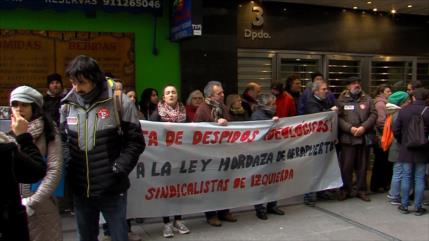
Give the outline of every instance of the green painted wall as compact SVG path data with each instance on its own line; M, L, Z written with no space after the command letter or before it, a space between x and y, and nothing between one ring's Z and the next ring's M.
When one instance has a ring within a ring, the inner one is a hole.
M58 12L51 10L37 10L18 9L14 10L0 10L0 28L9 29L43 30L66 31L82 31L105 32L133 32L135 35L135 61L136 87L139 95L145 87L152 87L162 91L163 86L167 84L174 84L180 89L179 45L169 41L169 18L166 12L162 18L158 18L157 42L158 54L157 56L152 55L153 29L153 16L146 14L112 13L97 11L95 17L87 17L84 12L74 11Z

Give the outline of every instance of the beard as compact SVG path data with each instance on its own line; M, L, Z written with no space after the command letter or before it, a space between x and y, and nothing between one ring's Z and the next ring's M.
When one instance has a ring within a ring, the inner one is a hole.
M350 93L353 95L357 95L360 94L362 90L360 89L362 88L356 88L351 90L350 89Z
M321 100L325 100L327 98L325 94L324 96L318 96Z
M60 95L62 93L62 89L60 88L56 88L50 91L55 95Z

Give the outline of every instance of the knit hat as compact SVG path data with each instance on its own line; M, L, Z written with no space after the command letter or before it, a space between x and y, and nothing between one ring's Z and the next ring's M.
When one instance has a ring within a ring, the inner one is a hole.
M56 81L55 80L60 82L62 86L63 84L61 75L57 74L58 73L54 73L47 76L47 86L49 86L52 81Z
M409 94L407 92L401 91L397 91L388 97L388 103L394 104L398 106L402 105L409 97Z
M35 103L38 107L43 108L43 97L41 93L40 93L36 90L28 86L21 86L16 88L11 92L10 99L10 104L11 106L13 101L18 101L24 103Z

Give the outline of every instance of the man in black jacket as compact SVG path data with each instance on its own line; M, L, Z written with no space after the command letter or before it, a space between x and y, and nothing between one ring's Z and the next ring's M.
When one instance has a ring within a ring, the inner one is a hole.
M336 112L337 108L332 101L328 100L327 97L328 90L327 83L324 81L320 81L318 82L314 82L312 86L312 89L313 95L306 100L306 103L304 107L305 109L305 114L310 114L322 112L326 111L330 111L331 110Z
M429 149L427 145L419 148L408 147L409 139L407 134L409 130L412 116L422 116L424 127L424 136L428 138L429 132L429 108L426 102L429 96L428 90L421 88L417 88L412 93L413 102L408 106L400 110L397 118L393 126L393 132L396 139L400 145L398 161L401 165L402 169L401 188L401 204L398 208L400 212L404 214L408 213L408 206L409 192L412 186L414 189L414 199L415 215L420 216L427 212L422 206L425 186L425 177L426 165L429 160ZM411 180L413 176L415 180Z
M342 93L337 100L339 129L339 140L342 150L340 154L340 167L344 185L341 189L338 199L343 200L351 196L353 188L353 172L355 169L356 175L356 184L357 190L356 197L368 202L370 199L367 195L367 187L366 183L367 169L367 165L369 158L370 145L372 141L369 134L374 127L377 117L377 113L372 99L361 89L360 78L354 77L350 77L348 80L347 90Z
M328 111L337 111L338 109L331 101L327 99L328 88L327 83L323 80L317 81L312 84L312 95L307 98L304 107L304 114L311 114ZM309 206L315 206L317 198L317 196L321 196L325 198L329 198L329 194L322 191L318 193L312 192L314 193L306 193L304 196L304 203Z
M118 241L128 240L128 230L126 220L127 190L130 185L128 176L135 166L145 146L144 140L136 108L129 98L122 93L118 96L114 94L114 89L118 87L110 78L108 82L95 59L81 54L71 61L66 71L66 75L71 81L73 88L62 101L60 125L61 132L66 145L64 152L65 161L67 166L67 174L70 178L71 188L74 198L74 205L79 235L81 240L97 240L99 229L99 216L101 212L106 220L113 240Z
M60 115L60 109L61 103L60 105L61 100L65 95L67 92L63 87L62 76L56 73L54 73L47 76L47 85L48 89L47 93L44 97L44 101L43 108L44 110L58 126L59 125Z
M27 223L27 217L25 208L21 203L21 199L19 187L19 183L33 183L38 181L44 177L46 172L46 165L41 154L33 141L32 135L27 132L28 124L26 120L17 113L12 118L12 131L16 136L16 140L0 131L0 155L2 158L0 172L0 182L3 186L3 196L0 200L0 241L17 240L24 241L29 241L29 233ZM18 150L18 143L20 147Z

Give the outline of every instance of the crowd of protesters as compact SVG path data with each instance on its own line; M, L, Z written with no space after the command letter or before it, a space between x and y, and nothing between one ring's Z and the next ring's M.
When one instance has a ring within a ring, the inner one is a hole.
M355 197L367 202L372 201L367 193L387 192L388 201L404 214L409 213L409 198L414 199L413 212L418 217L426 212L423 192L427 181L429 156L429 143L411 147L413 130L409 123L420 123L427 143L429 128L429 91L418 81L407 83L407 89L393 92L390 86L381 84L372 97L362 89L360 78L354 77L347 79L346 89L336 96L329 89L328 84L321 73L314 73L304 89L299 75L289 76L285 82L272 80L270 91L263 93L261 83L249 82L241 95L237 93L226 96L221 82L209 81L203 90L193 90L184 103L180 102L177 88L172 85L166 85L159 96L155 88L146 88L137 101L138 93L133 89L124 89L111 73L104 73L92 57L81 55L72 60L65 72L73 87L68 93L63 87L62 78L59 74L52 74L47 77L48 92L44 98L39 91L27 86L21 86L11 91L10 104L13 111L11 133L0 133L0 143L19 143L22 151L33 155L33 160L27 156L21 158L23 170L15 170L16 176L10 186L20 184L22 203L27 215L8 220L0 220L6 227L18 222L23 223L28 222L28 232L23 232L19 240L62 240L61 224L56 196L59 190L74 203L69 207L74 210L80 240L96 240L99 233L99 218L100 212L106 221L104 227L104 240L142 240L139 236L131 232L131 220L126 220L127 190L130 185L128 175L134 168L145 146L140 120L183 123L188 122L214 122L224 127L233 121L269 120L278 122L279 118L332 111L338 114L338 136L337 151L343 186L337 190L329 190L304 194L304 204L314 207L318 199L335 199L340 201ZM172 238L175 233L186 234L191 231L177 214L172 222L169 217L164 217L163 237ZM208 225L220 227L223 221L236 223L237 219L229 210L214 210L205 213ZM284 215L284 211L277 206L277 201L255 205L256 217L263 220L269 219L267 214ZM374 153L370 185L367 185L367 171L370 167L370 152ZM28 142L33 142L45 160L37 164L37 155ZM34 165L35 175L26 177L17 174L28 171L29 165ZM19 237L14 234L4 233L9 237ZM10 145L10 151L16 152L14 145ZM105 119L101 126L98 119ZM23 184L40 180L34 184Z

